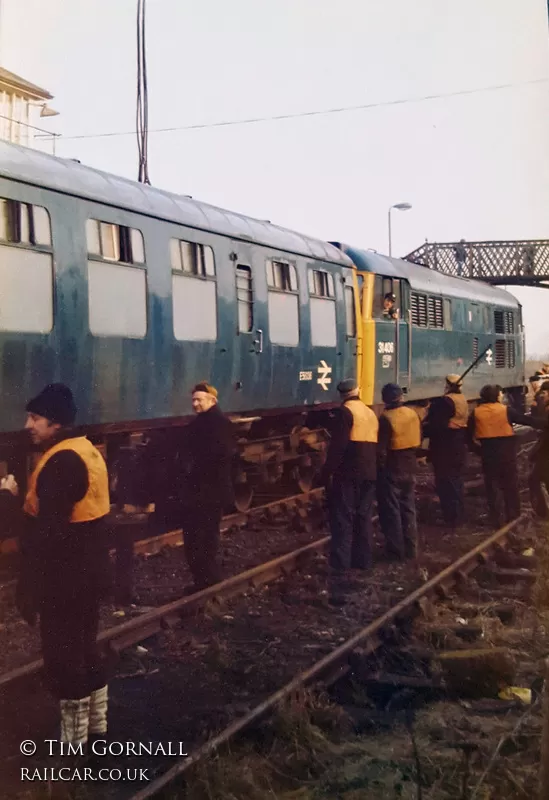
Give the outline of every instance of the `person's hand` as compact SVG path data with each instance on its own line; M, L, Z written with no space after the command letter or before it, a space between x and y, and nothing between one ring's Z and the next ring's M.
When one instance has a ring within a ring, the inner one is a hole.
M9 474L0 481L0 490L6 490L10 492L13 496L17 496L19 492L19 488L14 476L11 474Z

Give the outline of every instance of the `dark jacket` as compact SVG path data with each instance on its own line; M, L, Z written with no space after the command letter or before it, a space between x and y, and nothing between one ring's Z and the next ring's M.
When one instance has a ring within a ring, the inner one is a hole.
M376 481L376 442L358 442L350 441L350 436L353 425L353 415L349 409L342 405L336 412L330 432L331 436L326 461L323 468L321 480L325 485L330 477L337 479L367 480Z
M96 602L107 595L111 585L111 575L109 554L110 532L106 523L106 517L88 522L69 523L74 505L84 497L88 488L88 473L84 462L74 451L64 450L57 453L45 464L38 477L36 489L39 502L39 512L37 518L24 514L24 527L19 541L20 557L20 590L31 593L37 605L52 602L69 602L76 597L88 597ZM51 446L74 435L70 432L66 432L52 441Z
M438 474L444 474L451 475L460 474L465 464L467 448L467 440L466 429L451 429L447 426L456 413L454 401L446 395L432 400L424 425L424 434L429 440L429 458Z
M415 477L417 470L417 452L416 448L410 448L399 450L392 450L390 446L393 432L389 419L381 414L379 421L378 445L377 452L378 468L382 476L389 474L393 479L406 481L411 480ZM400 407L401 403L395 403L385 405L385 410L389 410Z
M184 507L200 507L211 505L219 505L224 508L234 501L232 479L232 464L235 451L235 437L233 424L225 417L217 404L207 411L200 413L184 430L184 441L183 464L180 485L180 499Z

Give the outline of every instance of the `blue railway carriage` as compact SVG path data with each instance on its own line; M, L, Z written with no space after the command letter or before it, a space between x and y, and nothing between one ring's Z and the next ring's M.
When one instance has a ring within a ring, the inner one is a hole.
M452 373L461 374L486 350L478 364L465 379L464 393L469 400L475 400L484 384L500 384L516 404L524 402L524 336L520 305L514 296L503 290L478 281L449 277L415 264L383 256L374 252L340 246L356 265L362 292L363 341L361 375L362 394L367 403L375 405L381 402L381 387L388 382L399 382L410 401L424 401L442 394L445 375ZM387 293L394 293L399 313L396 319L384 315L383 299Z
M78 422L97 443L103 443L122 501L141 494L138 486L127 487L131 476L145 474L134 463L145 450L139 446L186 422L192 414L190 390L197 381L207 380L218 387L221 405L240 428L242 444L235 472L240 508L251 502L251 486L287 479L303 489L309 484L322 456L326 434L320 427L312 431L303 426L308 409L328 409L338 402L336 387L341 378L356 375L358 343L356 271L350 258L335 246L274 225L94 170L77 163L1 142L0 149L0 437L5 462L13 459L17 443L12 434L23 426L25 402L48 382L61 381L72 387L79 411Z

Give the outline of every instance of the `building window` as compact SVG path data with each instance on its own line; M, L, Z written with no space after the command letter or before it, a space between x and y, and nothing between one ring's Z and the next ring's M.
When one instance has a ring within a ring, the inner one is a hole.
M276 260L267 260L266 267L268 294L269 333L271 343L287 346L296 346L299 342L299 301L296 269L293 264Z
M506 364L506 341L502 339L497 339L495 346L495 365L497 369L505 368Z
M473 351L472 358L473 356L473 361L477 359L479 355L479 340L476 336L473 339Z
M170 254L172 270L203 277L215 277L215 261L213 249L210 246L198 243L175 239L170 239Z
M52 242L50 217L48 212L45 208L9 199L0 198L0 241L21 244L29 246L41 246L50 247Z
M444 326L446 330L452 330L452 309L451 300L445 298L443 302L444 308Z
M145 270L93 260L88 260L88 289L89 323L91 333L95 336L109 336L140 339L145 337L147 329L147 295Z
M515 341L506 341L507 355L507 368L514 369L516 365L515 346Z
M311 341L313 346L335 347L337 341L335 296L333 275L325 271L317 270L309 270L308 277L310 299Z
M412 324L413 324L419 327L427 327L428 322L427 309L427 299L426 295L416 293L412 292L410 298L411 308Z
M356 338L356 325L355 302L353 287L346 285L344 288L344 294L346 314L346 334L348 338Z
M131 264L145 264L144 244L142 234L139 230L116 224L88 218L86 225L86 231L88 254L108 261L121 262Z
M253 285L252 272L249 266L238 264L236 267L236 290L238 314L238 329L240 333L248 333L252 331L254 326L253 307Z
M428 323L430 328L444 328L443 317L443 307L442 298L429 296L428 299Z

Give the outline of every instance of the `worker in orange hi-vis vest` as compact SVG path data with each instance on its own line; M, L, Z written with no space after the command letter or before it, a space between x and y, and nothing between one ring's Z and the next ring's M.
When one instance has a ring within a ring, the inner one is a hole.
M525 417L503 404L504 395L501 387L497 385L486 385L481 389L479 405L472 412L468 425L468 433L470 446L481 458L491 524L497 528L519 516L521 507L517 466L517 444L512 424L525 422Z
M61 726L60 741L80 746L79 753L89 738L106 736L108 690L105 665L96 644L100 604L110 589L110 572L108 530L105 519L110 509L107 467L101 454L85 436L77 435L72 428L77 411L70 389L62 384L51 384L28 403L25 428L32 442L42 454L30 478L24 505L24 530L20 538L21 562L16 601L23 618L33 626L39 613L44 673L47 685L60 702ZM12 481L1 487L17 493Z

